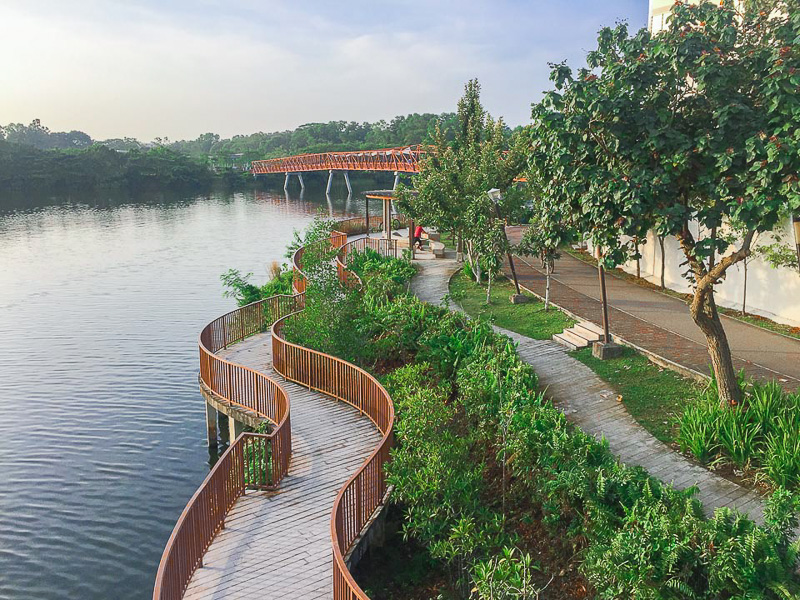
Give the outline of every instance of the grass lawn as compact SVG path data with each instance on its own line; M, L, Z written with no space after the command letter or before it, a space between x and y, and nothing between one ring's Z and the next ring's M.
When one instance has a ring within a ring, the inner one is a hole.
M492 284L491 305L486 304L486 287L477 285L472 279L468 279L462 272L458 274L451 280L450 289L451 297L458 302L469 315L475 317L484 316L497 325L535 339L550 339L553 334L559 333L576 322L556 308L552 307L544 312L544 304L533 296L529 295L532 299L529 303L513 305L508 301L514 290L513 283L503 278Z
M446 232L440 232L440 241L444 244L446 248L454 250L456 247L456 240L452 233L448 231Z
M630 348L625 348L621 358L602 361L593 357L590 348L569 353L593 370L599 377L611 385L622 397L622 401L631 415L651 433L660 440L669 443L674 441L677 433L676 419L682 412L684 407L702 391L704 385L651 363L647 358Z
M651 363L647 358L630 348L624 348L621 358L603 361L593 358L591 348L569 353L590 368L622 396L622 401L632 416L659 440L669 443L674 442L677 432L676 419L691 400L695 399L702 390L703 384ZM513 305L507 300L513 291L513 284L505 278L493 286L491 306L485 303L486 289L460 273L451 279L450 294L472 317L485 315L497 325L535 339L547 339L573 325L574 321L559 310L554 308L547 312L543 311L543 303L537 300L524 305Z

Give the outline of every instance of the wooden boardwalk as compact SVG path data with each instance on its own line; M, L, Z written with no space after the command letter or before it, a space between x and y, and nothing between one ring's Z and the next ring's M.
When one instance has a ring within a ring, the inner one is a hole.
M734 508L748 515L758 523L763 523L763 500L758 494L726 479L693 462L655 438L630 415L622 403L616 401L617 393L584 364L569 355L564 347L551 340L536 340L495 326L497 331L506 335L516 342L520 358L532 366L547 394L569 419L584 431L598 438L605 437L611 449L624 464L643 466L652 476L682 489L697 485L698 489L697 497L703 505L706 514L711 515L714 509L720 507ZM412 290L420 299L433 304L440 304L448 292L449 277L460 267L453 259L418 263L418 274L412 281Z
M225 528L217 535L203 559L203 566L196 571L185 594L185 599L287 598L332 599L332 568L330 526L331 509L337 492L364 461L382 438L370 420L348 405L283 379L271 367L271 336L267 333L251 337L219 353L224 358L263 372L281 383L289 394L293 447L293 455L289 473L276 492L250 492L238 500L226 519Z

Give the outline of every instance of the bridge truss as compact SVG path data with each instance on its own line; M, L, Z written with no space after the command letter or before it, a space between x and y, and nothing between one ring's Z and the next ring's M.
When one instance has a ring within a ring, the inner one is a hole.
M278 173L297 173L313 171L384 171L404 173L418 173L420 160L424 158L427 150L420 145L374 150L364 150L344 152L331 152L299 155L265 160L252 161L251 172L255 175Z

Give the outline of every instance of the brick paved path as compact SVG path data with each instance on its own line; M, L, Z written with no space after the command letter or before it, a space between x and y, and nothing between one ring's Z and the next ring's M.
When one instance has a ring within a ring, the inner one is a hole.
M623 404L616 401L617 393L582 363L568 355L565 348L550 340L534 340L513 332L496 327L499 332L509 336L517 343L520 357L533 366L546 393L565 414L569 420L597 438L606 437L611 449L625 464L642 466L652 475L681 489L696 485L699 491L697 497L702 503L706 514L711 515L716 507L733 507L747 514L757 522L763 522L763 504L759 495L719 476L692 462L655 438L629 415ZM420 299L433 304L440 304L448 292L448 279L460 266L452 260L417 262L418 274L412 281L412 290Z
M611 333L621 341L702 376L709 376L710 363L704 336L692 321L687 308L683 301L609 275L606 282L609 293L609 320ZM734 357L734 365L737 370L744 369L748 375L761 380L777 380L789 391L800 389L800 342L723 316L723 322ZM565 253L556 263L556 273L551 279L551 299L553 303L581 320L587 320L600 325L602 321L602 306L599 300L599 286L595 268ZM538 296L543 296L545 287L545 275L538 267L537 261L528 257L514 257L519 284Z
M266 373L284 386L290 398L293 453L289 472L276 492L249 491L237 501L225 520L225 529L218 533L203 559L203 565L195 573L183 598L192 600L207 599L266 598L328 599L333 598L330 517L335 495L380 441L381 436L370 420L348 405L283 379L271 367L271 336L267 332L247 339L220 353L225 358Z

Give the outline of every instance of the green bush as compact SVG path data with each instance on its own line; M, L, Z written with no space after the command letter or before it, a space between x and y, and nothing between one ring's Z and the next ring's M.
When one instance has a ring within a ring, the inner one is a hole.
M358 274L362 279L372 277L388 280L400 284L406 284L416 272L414 265L409 261L396 259L392 257L386 257L367 247L363 252L351 252L348 257L348 268Z
M226 290L222 293L224 297L234 298L240 307L275 295L284 294L289 295L293 294L292 283L292 273L288 265L282 265L280 271L266 283L260 287L249 282L252 272L245 275L235 269L230 269L220 277Z
M502 537L502 521L497 513L482 501L484 484L483 463L474 461L471 454L472 440L463 434L458 407L448 401L451 391L449 383L437 379L432 368L425 362L396 369L386 380L386 386L394 401L397 414L395 433L397 444L392 453L392 461L388 466L388 481L395 489L392 501L402 503L405 518L404 533L430 547L431 556L441 560L450 568L454 587L463 591L469 584L468 572L477 558L490 556L490 551L499 545Z
M678 440L682 450L691 452L700 462L729 463L741 468L752 468L757 475L762 474L768 478L773 485L795 488L800 484L800 405L800 394L786 393L776 381L764 384L755 382L747 383L742 381L744 404L732 407L724 407L720 405L713 385L699 400L687 407L679 419L680 429Z
M540 393L535 372L518 357L514 344L482 322L426 304L406 294L386 296L387 280L396 267L376 266L360 293L331 292L326 300L347 314L346 327L358 331L363 341L359 359L366 365L395 360L385 381L396 407L396 443L388 469L390 483L396 487L393 499L404 511L404 534L414 538L449 569L456 597L517 598L530 591L535 570L521 551L514 518L541 518L554 540L567 541L582 560L582 570L601 598L671 599L792 598L797 594L796 565L797 545L789 543L797 501L782 489L773 496L762 528L740 515L719 509L713 519L706 519L691 490L679 492L648 475L643 469L622 466L606 445L568 423L565 416ZM790 457L792 438L771 438L795 425L791 410L798 402L772 388L756 387L751 412L731 415L723 425L708 425L715 409L707 401L694 407L696 423L707 428L685 441L707 458L726 451L741 464L759 459L771 439L776 455ZM325 314L308 312L309 333L315 326L325 331ZM758 435L741 434L756 422ZM337 350L347 357L353 351L341 347ZM374 259L366 255L361 267Z

